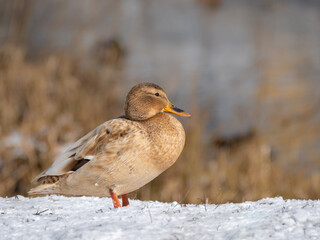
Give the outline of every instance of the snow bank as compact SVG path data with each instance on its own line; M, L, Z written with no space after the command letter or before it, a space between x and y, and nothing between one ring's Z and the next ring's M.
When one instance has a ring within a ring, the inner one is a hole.
M145 202L132 199L129 207L114 209L110 198L85 197L75 197L71 198L60 196L51 196L35 198L27 198L19 196L11 198L0 198L0 239L7 239L129 239L249 239L320 239L320 201L304 200L284 200L280 198L263 199L256 202L246 202L238 204L206 205L183 205L176 203Z

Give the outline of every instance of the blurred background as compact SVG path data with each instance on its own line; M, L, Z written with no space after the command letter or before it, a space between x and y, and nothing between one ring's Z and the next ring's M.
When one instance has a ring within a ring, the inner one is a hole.
M314 0L97 0L24 0L0 0L0 196L26 195L31 186L31 179L48 167L65 147L105 121L122 114L125 96L129 89L138 82L147 81L156 83L164 88L172 102L191 113L191 119L180 119L185 127L187 135L186 146L179 160L168 170L155 180L131 195L131 197L144 200L177 201L183 203L214 203L237 202L272 197L320 199L320 1Z

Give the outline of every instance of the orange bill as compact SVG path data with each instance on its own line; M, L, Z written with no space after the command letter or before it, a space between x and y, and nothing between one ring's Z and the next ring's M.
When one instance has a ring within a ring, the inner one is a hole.
M186 117L190 117L191 115L183 110L178 108L175 106L170 102L169 102L167 107L162 110L165 112L171 113L181 116Z

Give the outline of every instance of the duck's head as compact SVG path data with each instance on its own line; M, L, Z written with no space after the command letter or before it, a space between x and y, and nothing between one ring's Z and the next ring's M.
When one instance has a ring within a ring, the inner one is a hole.
M126 99L125 108L125 115L128 119L135 120L146 120L152 117L161 112L167 112L175 114L181 116L188 117L192 115L178 108L171 103L162 88L155 84L151 83L141 83L134 86L129 92Z

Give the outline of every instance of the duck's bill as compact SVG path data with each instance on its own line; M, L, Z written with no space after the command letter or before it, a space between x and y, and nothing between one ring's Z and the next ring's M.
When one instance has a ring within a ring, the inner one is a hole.
M166 108L165 107L163 111L166 112L175 114L181 116L186 117L190 117L191 115L183 110L179 108L178 108L171 103L169 102L168 106Z

